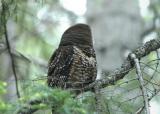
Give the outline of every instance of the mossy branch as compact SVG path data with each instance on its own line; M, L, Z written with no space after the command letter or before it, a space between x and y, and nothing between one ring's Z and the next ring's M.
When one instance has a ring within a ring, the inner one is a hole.
M122 65L121 68L117 69L107 76L106 78L97 80L89 85L81 89L81 91L87 91L94 90L94 88L98 86L98 87L103 88L108 86L109 85L114 85L116 81L117 81L124 78L129 72L129 71L135 67L133 59L131 58L131 54L135 54L138 59L140 59L146 56L150 53L154 51L155 51L160 48L160 39L153 39L155 40L151 40L147 42L142 46L139 47L131 52L128 56L125 61ZM18 114L31 114L36 111L39 110L38 108L33 111L31 110L33 109L29 108L24 110L26 111L24 112L22 112L23 109L20 110L22 111L17 113ZM35 105L33 100L32 103L27 104L31 107L33 106L31 105ZM40 103L41 103L41 101L37 102ZM36 104L38 103L36 102L35 102ZM35 101L37 101L36 99Z

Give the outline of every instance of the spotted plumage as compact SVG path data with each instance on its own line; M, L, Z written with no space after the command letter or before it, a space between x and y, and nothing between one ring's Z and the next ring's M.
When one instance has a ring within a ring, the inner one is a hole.
M53 87L58 87L66 89L67 88L77 88L79 89L95 81L97 73L96 63L96 59L95 52L93 48L92 38L91 33L91 31L88 25L82 24L78 24L71 27L65 31L62 37L60 44L58 48L54 53L50 59L48 71L48 86Z

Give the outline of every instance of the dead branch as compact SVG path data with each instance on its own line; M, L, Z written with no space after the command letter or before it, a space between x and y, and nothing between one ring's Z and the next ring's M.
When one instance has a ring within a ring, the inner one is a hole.
M146 88L144 87L145 85L141 70L140 64L138 59L136 58L135 54L131 54L131 58L134 60L136 68L138 78L140 85L140 86L142 93L144 101L145 111L146 114L150 114L149 107L149 103L148 99L147 92Z

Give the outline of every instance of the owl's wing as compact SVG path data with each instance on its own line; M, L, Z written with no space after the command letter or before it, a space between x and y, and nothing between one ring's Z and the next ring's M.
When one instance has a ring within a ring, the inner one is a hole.
M73 47L69 46L62 46L64 47L59 47L55 52L50 59L48 71L48 85L52 87L56 86L57 87L63 87L65 86L65 82L66 82L69 76L70 68L71 65L73 60Z
M86 85L92 82L96 79L97 70L96 65L96 60L95 56L94 49L93 49L90 47L86 47L80 48L75 46L73 47L74 51L74 56L73 54L74 61L72 62L70 75L69 82L72 82L72 85L70 86L78 87L78 85L81 89L81 87Z

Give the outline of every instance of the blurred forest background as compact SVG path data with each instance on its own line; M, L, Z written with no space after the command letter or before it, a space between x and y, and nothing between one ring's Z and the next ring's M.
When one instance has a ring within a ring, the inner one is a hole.
M41 97L52 96L52 98L57 101L49 104L42 104L38 106L43 110L39 110L36 114L48 114L52 111L50 109L52 105L57 103L57 111L61 114L93 114L95 111L95 103L93 94L89 92L85 93L79 98L76 100L72 99L70 94L64 91L54 90L53 91L46 87L47 69L47 64L50 57L56 48L58 47L61 36L68 27L77 23L85 23L89 24L92 30L92 34L94 39L94 47L96 51L98 64L98 79L103 78L112 71L120 67L129 52L151 39L160 38L160 0L0 0L0 114L12 114L17 112L29 100ZM143 101L138 81L137 80L135 70L133 70L122 80L116 82L114 86L110 86L103 89L101 93L103 112L105 114L133 114L143 106ZM152 53L143 59L141 60L141 64L145 78L147 91L148 91L148 96L154 96L150 103L150 108L151 114L160 114L160 99L159 94L160 78L158 77L160 72L159 63L159 51ZM153 93L157 92L156 95Z

